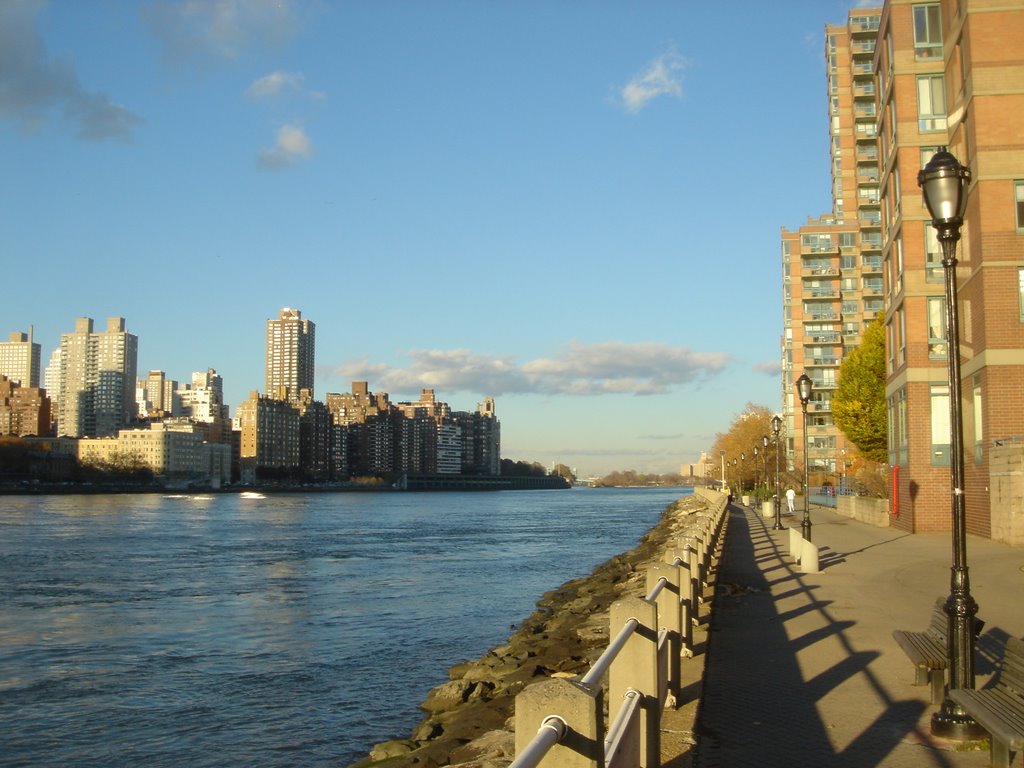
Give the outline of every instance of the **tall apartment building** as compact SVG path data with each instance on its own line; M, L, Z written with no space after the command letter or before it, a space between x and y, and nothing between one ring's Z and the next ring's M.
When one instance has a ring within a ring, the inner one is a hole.
M804 370L826 393L837 374L830 360L839 360L858 340L856 333L876 312L883 312L886 331L886 372L893 525L913 532L950 530L950 426L945 291L941 252L916 182L918 171L945 145L972 173L956 273L959 294L967 523L969 532L1007 540L1024 537L1022 524L1012 522L1011 504L997 503L992 493L1010 473L1007 456L1024 433L1024 211L1024 62L1019 53L1024 35L1024 0L888 0L881 10L853 10L845 27L826 27L834 213L783 236L785 324L783 382L791 461L797 464L803 444L802 421L792 382ZM811 408L809 464L832 473L844 459L841 433L828 456L818 439L830 434L817 396ZM843 346L825 346L839 331Z
M58 429L60 435L75 437L99 437L116 435L118 430L132 421L136 410L135 397L137 359L137 337L125 331L125 319L108 318L105 332L94 332L92 318L76 318L75 332L62 334L60 350L60 391L58 399Z
M782 230L783 299L782 392L788 466L801 466L805 442L802 409L795 391L795 380L805 372L813 382L812 401L808 404L807 452L813 483L839 482L844 475L848 446L842 433L834 424L831 404L843 358L859 344L863 330L884 307L879 176L876 140L876 98L872 64L881 9L851 10L847 25L826 27L826 56L833 213L810 220L796 231Z
M238 406L237 417L241 437L240 456L243 480L250 483L256 480L258 471L274 471L290 474L298 472L300 465L300 412L290 403L252 391L248 400Z
M913 532L950 530L950 431L944 280L939 247L916 183L917 174L939 147L946 146L971 172L967 211L957 252L964 429L967 531L1005 539L1007 504L994 504L989 489L998 482L992 461L1000 443L1024 435L1024 189L1024 61L1024 0L944 0L940 2L889 1L881 15L878 48L873 63L879 98L879 161L884 247L890 464L897 469L893 497L894 525Z
M36 388L40 386L40 344L33 342L33 331L31 326L28 333L15 332L11 333L7 342L0 342L0 376L4 376L21 387L29 387Z
M183 414L180 395L178 391L178 381L166 377L165 371L155 370L149 370L145 379L140 379L137 386L138 394L137 399L140 416L149 416L158 418L179 416Z
M308 390L311 397L314 391L315 339L315 324L308 320L303 320L300 309L283 308L277 320L266 320L266 357L265 394L276 399L298 402L301 390Z
M44 389L36 387L20 386L14 381L0 374L0 436L45 436L49 434L51 419L51 402Z

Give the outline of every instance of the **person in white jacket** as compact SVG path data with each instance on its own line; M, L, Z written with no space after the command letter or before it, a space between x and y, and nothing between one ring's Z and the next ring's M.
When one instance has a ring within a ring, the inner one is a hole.
M787 489L786 494L788 509L791 514L795 513L795 497L796 495L794 489L791 487Z

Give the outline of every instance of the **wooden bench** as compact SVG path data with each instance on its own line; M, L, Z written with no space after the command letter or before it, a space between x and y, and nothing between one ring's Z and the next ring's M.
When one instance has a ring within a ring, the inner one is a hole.
M997 768L1008 768L1014 752L1024 747L1024 639L1008 638L997 683L994 687L980 690L954 689L949 692L950 698L959 705L976 721L990 733L991 764Z
M931 702L936 704L941 703L944 697L945 671L948 662L947 643L948 617L944 609L946 598L940 597L936 599L928 628L921 632L898 630L892 632L893 637L915 666L915 685L931 684Z

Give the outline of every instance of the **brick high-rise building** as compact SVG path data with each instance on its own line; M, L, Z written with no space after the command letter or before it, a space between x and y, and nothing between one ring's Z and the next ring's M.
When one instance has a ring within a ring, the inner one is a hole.
M826 27L834 213L783 236L785 326L783 380L791 462L799 466L803 448L802 421L792 382L804 371L814 380L816 392L828 393L838 381L838 362L856 343L864 323L882 311L886 330L886 380L893 525L913 532L950 530L950 432L945 294L941 251L915 179L940 146L947 147L972 172L966 216L957 253L964 429L967 526L970 533L1024 542L1020 510L994 495L1012 473L1008 456L1024 432L1024 209L1024 62L1019 53L1024 34L1024 0L944 0L932 2L888 0L880 10L852 10L846 27ZM809 461L819 481L830 472L842 474L843 437L829 422L818 395L810 408ZM831 431L837 442L822 446Z
M891 465L898 468L893 505L895 526L912 531L950 530L950 429L944 278L939 247L916 181L918 172L943 145L971 170L967 209L957 252L964 432L967 528L972 533L1008 540L1008 504L994 504L989 489L998 482L991 462L1000 442L1024 435L1024 188L1024 61L1020 54L1024 32L1024 0L916 2L892 0L883 7L874 66L879 96L879 162L886 276L887 384Z
M832 419L832 397L836 389L843 358L859 344L863 330L883 308L882 243L876 136L876 102L872 64L881 10L876 8L851 10L846 26L826 26L826 55L833 212L809 221L796 231L782 230L783 293L782 394L788 466L801 468L805 443L802 410L794 384L803 372L813 380L812 399L808 406L807 452L812 484L827 482L838 484L845 475L847 442Z
M20 386L15 382L0 373L0 436L44 436L49 433L51 418L51 402L44 389L36 387Z
M315 353L315 324L308 320L302 320L301 310L285 308L280 311L278 320L266 320L266 360L265 393L268 397L296 402L300 399L300 392L307 389L311 398L314 391Z

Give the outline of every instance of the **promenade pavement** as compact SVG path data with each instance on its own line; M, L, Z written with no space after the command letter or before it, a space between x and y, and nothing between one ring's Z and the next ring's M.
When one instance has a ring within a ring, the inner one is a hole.
M952 547L950 534L909 534L898 529L870 526L821 507L811 509L812 538L820 553L820 574L803 574L788 556L788 530L771 531L772 522L739 505L732 505L712 610L694 766L702 768L837 766L862 768L866 766L958 768L989 765L989 752L959 750L959 744L930 737L931 705L928 686L914 686L914 668L890 634L895 629L923 630L927 627L935 598L949 594ZM967 550L972 592L986 625L978 646L976 670L979 689L992 676L999 646L1009 636L1024 636L1024 550L970 536ZM784 525L799 527L799 515L783 518Z

